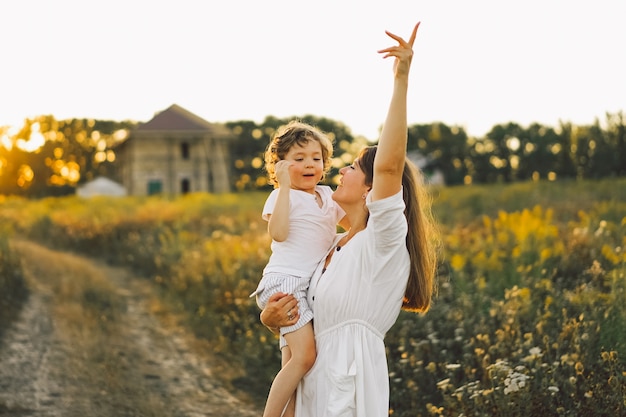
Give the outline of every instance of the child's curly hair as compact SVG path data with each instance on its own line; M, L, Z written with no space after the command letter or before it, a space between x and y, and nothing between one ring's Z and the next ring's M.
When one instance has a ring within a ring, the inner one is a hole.
M312 140L319 142L321 146L323 165L323 173L326 174L331 166L333 151L333 144L329 137L322 131L318 128L306 123L296 120L294 120L278 128L272 137L264 153L265 169L268 175L268 182L276 187L279 185L275 173L275 165L278 161L283 160L291 148L296 144L302 146Z

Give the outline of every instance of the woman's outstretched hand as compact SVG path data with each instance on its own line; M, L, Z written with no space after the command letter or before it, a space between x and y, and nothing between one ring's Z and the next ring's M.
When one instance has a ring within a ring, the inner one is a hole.
M414 43L420 23L419 21L415 26L408 41L406 41L402 38L388 31L384 31L387 35L398 42L398 45L379 50L378 52L384 54L382 58L395 57L393 70L396 77L403 76L408 76L413 54L413 47Z

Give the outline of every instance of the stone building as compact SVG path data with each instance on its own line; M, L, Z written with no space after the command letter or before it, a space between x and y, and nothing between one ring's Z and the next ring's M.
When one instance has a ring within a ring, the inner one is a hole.
M156 114L151 120L136 127L125 141L116 147L116 156L119 169L118 178L130 195L140 196L161 194L174 196L194 192L224 193L230 190L228 141L231 137L231 133L224 125L211 123L175 104Z

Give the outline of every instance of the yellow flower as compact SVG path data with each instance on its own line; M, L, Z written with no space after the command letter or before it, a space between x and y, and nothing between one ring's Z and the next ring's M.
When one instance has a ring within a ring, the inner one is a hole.
M619 256L614 252L612 247L607 244L604 244L601 249L601 252L604 257L609 261L615 265L616 265L621 262L621 260Z
M575 365L575 369L577 374L581 375L583 372L584 371L584 367L582 363L581 362L577 362Z
M477 285L478 289L482 290L486 288L487 286L487 284L484 276L482 276L477 279Z
M462 255L458 254L454 254L451 259L451 263L450 261L451 266L454 270L458 271L462 270L465 266L466 262L466 260Z
M552 250L549 248L543 248L545 249L541 250L540 256L541 262L543 262L548 259L552 256Z

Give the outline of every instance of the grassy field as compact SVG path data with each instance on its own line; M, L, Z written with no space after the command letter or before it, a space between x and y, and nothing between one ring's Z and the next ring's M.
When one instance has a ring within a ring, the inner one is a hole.
M533 182L504 185L433 188L435 216L439 219L445 248L439 275L439 292L431 311L425 315L404 313L386 337L392 390L391 405L394 416L461 415L626 416L626 179L577 182ZM9 197L1 201L0 222L5 225L4 237L15 234L135 269L161 289L165 300L186 316L195 333L208 340L216 352L248 372L238 381L241 387L263 399L280 364L276 339L259 324L257 304L248 298L269 255L269 240L260 213L265 193L221 195L193 194L178 199L136 198L80 200L74 197L29 201ZM2 259L12 258L7 245L0 245ZM15 287L19 279L0 283L3 290ZM6 263L12 272L17 264Z

